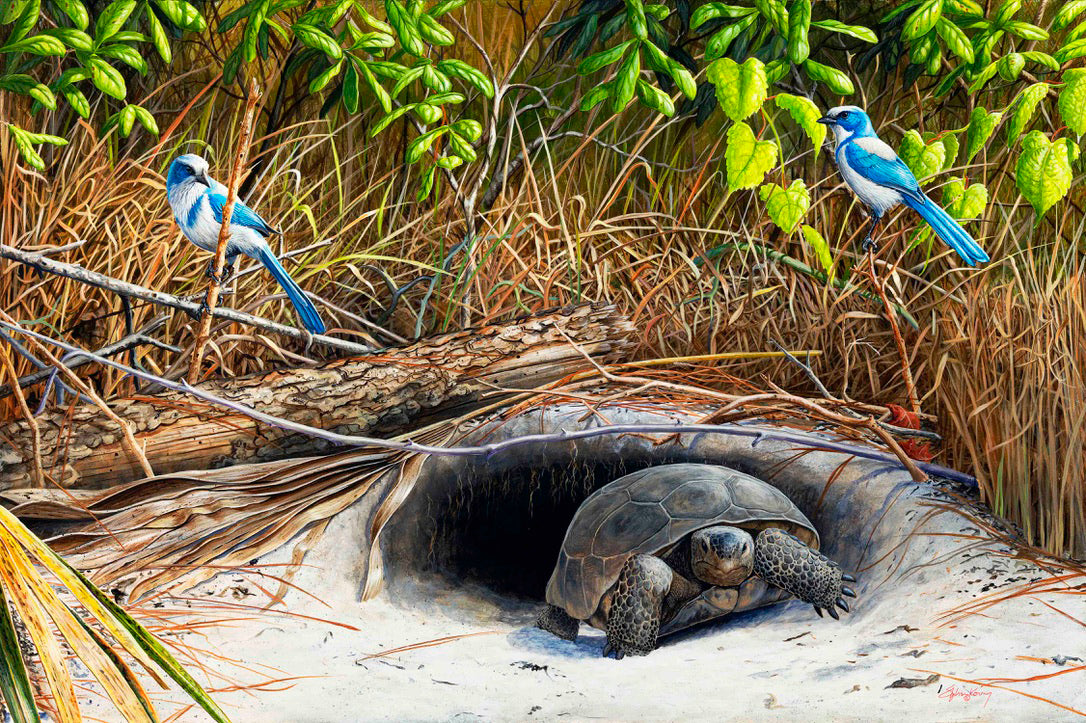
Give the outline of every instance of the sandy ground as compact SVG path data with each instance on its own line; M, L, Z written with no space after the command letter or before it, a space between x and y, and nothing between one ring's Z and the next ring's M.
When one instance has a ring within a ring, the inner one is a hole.
M584 625L575 644L559 640L532 626L535 605L498 600L483 590L447 587L441 584L398 585L368 603L355 603L356 585L335 572L350 568L333 547L321 550L323 570L309 569L298 581L309 587L320 580L331 609L305 603L297 592L287 599L292 608L357 627L359 632L282 615L204 631L207 640L191 641L233 658L278 668L270 677L309 676L283 691L217 696L238 721L490 720L895 720L1052 720L1078 718L1072 712L1026 696L1041 696L1086 712L1081 661L1069 660L1062 666L1025 660L1018 656L1047 659L1086 654L1086 629L1043 605L1042 599L1082 618L1060 595L1010 600L990 612L940 627L940 614L997 586L1010 587L1039 573L1031 564L984 556L947 562L945 571L958 581L941 591L924 584L911 595L862 597L842 622L817 618L811 608L799 602L782 603L674 637L646 658L602 659L603 634ZM251 587L243 577L225 576L202 589L204 597L231 600ZM1032 683L998 683L985 687L952 679L1021 678L1053 674L1057 676ZM398 653L394 649L455 636L469 636ZM233 666L219 666L237 679L255 679Z

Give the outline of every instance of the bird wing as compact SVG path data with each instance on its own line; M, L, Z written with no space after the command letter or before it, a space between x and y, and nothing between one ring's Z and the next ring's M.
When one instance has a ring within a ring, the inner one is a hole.
M890 146L876 137L855 138L844 146L844 150L849 166L863 177L881 186L889 187L919 199L921 194L917 180L905 163L901 161Z
M241 201L235 201L231 218L231 225L238 225L250 228L265 236L280 233L272 227L258 214ZM224 208L226 204L226 194L210 191L207 195L216 221L221 224Z

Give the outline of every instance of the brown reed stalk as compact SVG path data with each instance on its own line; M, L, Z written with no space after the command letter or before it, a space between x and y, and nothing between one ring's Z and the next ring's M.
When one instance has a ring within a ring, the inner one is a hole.
M210 335L213 313L218 303L225 264L226 249L230 236L230 224L239 187L247 161L251 139L256 108L261 96L255 77L250 82L234 162L229 179L226 201L222 214L222 219L214 261L214 271L210 276L205 299L206 308L201 315L199 328L193 346L188 377L194 383L200 380L204 350Z
M887 295L884 281L876 274L874 247L868 249L868 273L871 282L883 302L886 317L890 324L897 349L903 379L910 409L916 415L921 415L921 409L917 393L906 346L896 319L897 315L894 307Z

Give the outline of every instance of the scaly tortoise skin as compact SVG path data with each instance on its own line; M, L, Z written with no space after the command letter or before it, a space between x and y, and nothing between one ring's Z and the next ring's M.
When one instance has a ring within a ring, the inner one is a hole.
M841 583L855 580L818 552L819 535L808 519L783 493L761 480L726 467L696 464L672 464L645 469L625 476L597 490L584 501L572 519L546 591L547 608L540 615L539 626L567 639L574 640L580 620L608 632L607 654L645 654L655 646L658 637L725 615L769 604L793 594L838 617L833 605L849 610L840 595L855 595ZM736 544L744 546L740 553L750 559L745 577L725 585L706 582L704 573L694 573L691 548L695 537L706 553L714 552L712 534L737 529L758 536L751 553L737 531Z

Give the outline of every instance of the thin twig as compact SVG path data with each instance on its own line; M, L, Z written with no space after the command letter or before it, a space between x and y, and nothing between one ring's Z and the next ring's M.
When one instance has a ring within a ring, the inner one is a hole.
M907 349L896 320L896 314L885 290L885 286L876 273L874 247L868 249L868 274L872 283L881 299L886 312L886 317L889 321L895 341L899 357L908 400L911 411L918 415L922 413L910 366Z
M0 257L15 261L47 273L67 278L115 293L162 306L174 308L193 316L200 311L201 305L195 301L147 288L86 269L78 265L65 263L51 259L39 252L25 251L0 243ZM372 347L324 335L313 335L304 330L226 307L218 307L210 314L216 318L257 328L279 335L320 344L354 355L364 355L375 351Z
M221 282L224 272L227 247L231 236L230 224L239 186L247 160L256 106L261 96L255 79L251 79L234 162L230 175L225 204L222 211L222 218L213 265L213 273L209 274L210 278L205 299L206 308L200 320L200 324L193 347L188 376L195 382L200 380L204 349L210 334L213 317L212 313L218 304Z

